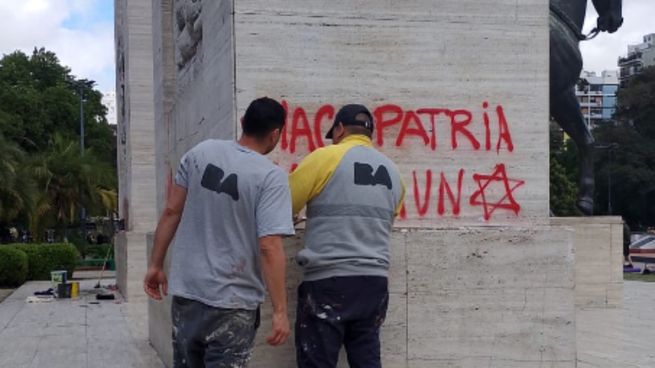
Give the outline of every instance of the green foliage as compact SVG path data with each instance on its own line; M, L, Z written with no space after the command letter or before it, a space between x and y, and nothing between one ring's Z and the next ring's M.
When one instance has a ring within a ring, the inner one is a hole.
M574 143L571 139L567 139L561 129L552 121L550 127L550 210L556 216L579 216L580 214L576 207L577 195L577 183L579 175L577 156L577 149Z
M608 194L611 194L612 214L623 216L627 221L632 229L644 229L655 225L655 207L648 205L655 201L655 67L650 67L631 79L627 86L618 91L617 124L611 124L600 127L593 132L598 143L605 146L615 143L619 146L612 151L605 149L596 152L596 204L597 214L608 214ZM612 183L611 193L608 193L610 179Z
M109 253L109 260L114 258L113 246L109 244L104 244L102 245L89 245L85 247L86 258L97 259L105 259Z
M99 213L116 208L115 193L114 189L116 185L115 174L111 166L98 159L92 149L87 149L82 157L79 153L79 148L76 143L66 139L55 133L47 150L33 159L34 176L38 185L42 190L38 203L37 210L40 215L33 220L31 228L35 234L40 234L45 226L54 226L58 224L71 224L77 221L80 211L83 207L90 213Z
M630 273L624 273L624 280L631 281L653 282L655 282L655 274L650 274Z
M35 200L35 184L30 175L30 171L25 167L26 158L24 153L18 145L13 142L6 140L2 134L0 134L0 177L0 222L11 222L33 207Z
M618 90L617 113L617 117L625 123L634 127L637 132L651 139L655 139L655 66L645 68L642 72L631 79L626 87Z
M89 143L100 144L97 148L101 152L112 152L113 143L111 138L113 134L106 121L106 108L101 104L102 93L93 89L93 82L74 78L67 67L62 66L54 53L42 49L35 49L30 57L20 51L5 55L0 61L0 130L7 138L20 144L23 149L29 152L37 152L48 145L50 134L55 130L70 139L79 140L79 109L81 93L86 101L84 105L84 117L87 130L85 135Z
M607 149L596 152L596 200L595 198L597 214L608 214L608 195L610 176L612 183L611 193L612 199L612 214L623 216L627 221L632 229L644 229L655 224L655 208L647 204L655 202L655 138L651 138L637 131L636 127L626 124L621 124L617 126L606 126L596 129L594 133L598 142L602 145L615 143L619 146L611 152Z
M28 258L28 280L50 280L50 271L59 270L67 270L69 277L73 272L79 258L77 250L74 245L66 243L59 244L14 244L3 247L12 247L24 252Z
M580 214L576 208L577 192L577 187L569 178L563 166L556 160L551 159L550 164L550 210L557 216L576 216Z
M28 273L28 257L26 253L13 247L4 246L0 246L0 286L8 286L12 287L21 285L27 279Z
M61 238L65 227L78 221L81 208L85 208L89 216L105 216L116 209L116 142L113 132L106 119L106 108L101 102L102 94L94 88L94 82L75 78L67 67L61 65L55 54L42 48L36 49L29 56L19 51L3 56L0 60L0 176L0 227L7 227L12 224L20 228L29 228L37 238L41 240L44 228L57 228ZM80 153L80 107L82 99L85 125L85 151Z

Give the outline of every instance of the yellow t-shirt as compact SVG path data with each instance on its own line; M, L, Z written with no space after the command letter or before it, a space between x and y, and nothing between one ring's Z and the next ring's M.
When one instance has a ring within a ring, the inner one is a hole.
M293 172L289 175L289 182L292 199L292 209L294 215L298 214L306 205L310 201L320 193L326 185L346 153L353 147L363 145L361 146L373 147L371 139L363 135L350 135L343 139L339 144L335 144L323 147L316 150L307 155ZM403 185L401 198L395 209L395 215L398 215L402 206L405 193L405 186Z

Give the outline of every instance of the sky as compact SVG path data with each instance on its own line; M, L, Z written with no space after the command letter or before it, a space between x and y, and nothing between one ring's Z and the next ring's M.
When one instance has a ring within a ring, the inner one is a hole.
M0 54L7 54L19 49L30 54L35 47L43 47L56 53L63 65L69 66L76 77L89 79L97 81L97 89L103 92L115 91L114 46L114 0L0 0L0 13L2 17L0 24Z
M604 33L599 34L596 38L590 41L581 42L580 46L584 61L584 70L600 73L604 70L614 70L618 69L617 62L618 56L627 56L627 45L642 43L643 35L651 33L655 33L655 23L652 18L655 14L655 0L623 0L623 14L624 22L621 28L616 32L612 34ZM589 1L584 30L585 34L595 27L597 15L591 1Z
M10 53L18 49L30 53L34 47L43 47L56 53L63 64L69 66L76 77L96 80L98 89L102 92L109 92L115 90L113 0L0 0L0 13L3 17L0 27L0 54ZM655 0L623 0L624 15L625 21L623 27L613 34L603 33L593 40L581 43L585 70L599 72L610 69L617 69L617 57L627 54L627 45L640 43L644 34L655 33L655 23L651 20L655 12ZM596 14L590 0L585 32L591 30L595 24Z

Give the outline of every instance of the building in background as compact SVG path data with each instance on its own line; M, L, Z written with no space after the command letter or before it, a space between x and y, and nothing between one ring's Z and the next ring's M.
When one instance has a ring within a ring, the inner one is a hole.
M604 123L611 121L616 110L617 100L616 95L619 84L618 72L614 70L610 71L606 70L599 76L594 72L583 71L580 77L581 82L576 85L576 95L578 98L585 121L590 130Z
M618 60L618 65L620 69L620 83L623 88L629 79L635 75L640 73L644 68L651 66L655 66L655 33L651 33L643 36L643 42L635 45L628 45L628 53L626 57L620 57Z

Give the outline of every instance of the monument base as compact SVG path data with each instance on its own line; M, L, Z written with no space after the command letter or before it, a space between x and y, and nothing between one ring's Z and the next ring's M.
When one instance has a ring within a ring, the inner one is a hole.
M481 365L495 367L574 367L576 359L574 265L572 231L563 227L538 226L531 228L476 228L421 230L396 230L393 234L389 311L382 332L382 356L384 367L477 367ZM264 342L270 327L270 306L265 302L262 312L262 321L250 367L296 367L293 338L284 347L272 348ZM151 342L167 364L171 362L170 327L170 298L162 302L149 301ZM302 245L302 233L287 240L290 321L295 319L295 293L301 274L293 258ZM348 367L345 361L339 367Z
M143 280L147 267L147 256L149 252L146 241L146 233L134 231L121 231L116 235L115 242L116 283L116 285L126 301L135 301L139 299L147 298L143 291Z
M574 239L576 264L575 271L576 297L576 306L580 308L621 308L623 304L623 223L621 217L558 217L550 219L553 226L564 226L574 229Z

